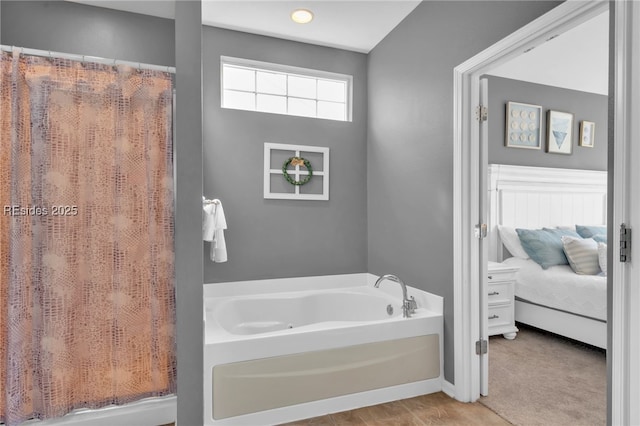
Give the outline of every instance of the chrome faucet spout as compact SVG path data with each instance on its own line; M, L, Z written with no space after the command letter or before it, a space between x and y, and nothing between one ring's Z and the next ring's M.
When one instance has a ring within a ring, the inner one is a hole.
M391 274L386 274L379 277L376 281L374 285L375 288L379 288L380 284L385 280L393 281L400 284L403 294L403 317L407 318L411 316L412 312L413 314L417 308L417 305L413 296L409 299L407 294L407 290L406 286L403 281L396 276Z
M397 283L401 286L403 294L403 300L407 300L407 292L406 285L397 276L390 274L386 274L379 277L374 285L374 287L379 288L380 284L385 280L389 280Z

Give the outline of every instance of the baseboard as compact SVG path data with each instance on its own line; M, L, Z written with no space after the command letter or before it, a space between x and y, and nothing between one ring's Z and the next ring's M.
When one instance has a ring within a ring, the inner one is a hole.
M443 379L442 384L442 391L450 397L455 399L455 385L454 385L448 381Z

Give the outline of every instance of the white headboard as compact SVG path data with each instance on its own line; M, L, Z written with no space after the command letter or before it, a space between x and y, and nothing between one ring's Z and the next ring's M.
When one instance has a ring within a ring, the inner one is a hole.
M489 166L489 252L489 260L503 261L503 249L498 232L497 225L535 229L546 227L581 225L606 225L607 197L607 171L597 171L501 165L494 164Z

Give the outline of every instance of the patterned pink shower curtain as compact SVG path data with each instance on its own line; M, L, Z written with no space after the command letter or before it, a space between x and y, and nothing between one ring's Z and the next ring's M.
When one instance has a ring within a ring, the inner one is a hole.
M2 52L0 87L0 410L0 421L12 426L30 418L56 418L78 407L97 408L175 392L176 369L174 329L175 322L173 221L172 142L171 131L172 81L167 73L22 55Z

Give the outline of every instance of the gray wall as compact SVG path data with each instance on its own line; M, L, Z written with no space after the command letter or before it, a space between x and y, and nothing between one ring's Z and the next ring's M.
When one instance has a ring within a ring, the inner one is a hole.
M165 19L61 1L9 1L3 0L0 4L2 8L1 40L3 44L29 48L124 60L161 65L173 66L175 62L174 20Z
M608 96L589 93L509 79L489 76L488 80L489 98L489 163L529 166L567 168L593 170L607 170L607 118ZM542 106L542 149L538 150L511 148L505 147L505 107L508 101L520 102ZM547 110L553 110L574 113L574 118L572 155L567 155L545 153L547 137ZM584 120L596 122L595 143L593 148L582 147L578 146L579 132L579 123Z
M203 30L204 104L204 193L209 198L218 198L222 201L229 228L225 233L228 252L228 263L212 263L209 257L209 243L202 244L205 260L204 277L205 283L284 277L366 272L366 244L366 166L366 102L367 56L362 54L205 26ZM226 109L220 107L220 55L263 61L353 75L354 85L353 122L346 122ZM263 198L263 142L310 145L330 148L330 201L267 200Z
M204 415L204 385L202 304L203 300L203 263L201 255L202 219L202 118L202 45L201 16L202 5L200 0L178 0L176 4L176 51L176 100L174 162L176 183L175 233L176 312L177 316L176 333L177 355L177 425L203 425Z
M369 54L368 186L368 271L375 274L395 273L410 284L445 297L444 371L446 380L454 383L452 222L453 106L453 68L549 10L560 3L539 1L522 2L424 1Z

